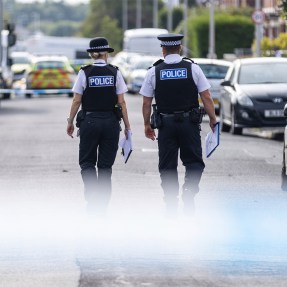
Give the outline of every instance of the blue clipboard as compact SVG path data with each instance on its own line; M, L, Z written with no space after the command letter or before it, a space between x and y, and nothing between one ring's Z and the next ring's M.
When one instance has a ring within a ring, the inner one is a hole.
M206 158L209 158L211 155L219 145L220 143L220 122L217 122L215 125L215 131L210 131L207 135L205 139L206 154Z

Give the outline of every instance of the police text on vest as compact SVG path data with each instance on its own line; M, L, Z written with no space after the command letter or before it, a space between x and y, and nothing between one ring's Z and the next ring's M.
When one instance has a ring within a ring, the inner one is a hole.
M89 87L101 87L114 86L114 76L93 76L88 78L89 82Z
M187 69L185 68L178 68L176 69L165 69L160 71L160 80L178 79L183 79L187 78Z

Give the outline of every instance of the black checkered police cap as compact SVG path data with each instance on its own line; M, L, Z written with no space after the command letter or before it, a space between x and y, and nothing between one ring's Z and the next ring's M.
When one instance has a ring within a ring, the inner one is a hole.
M181 40L183 39L184 35L180 34L162 34L157 37L161 42L161 46L164 47L169 47L181 45Z
M106 38L102 37L97 37L91 40L89 45L90 47L91 48L87 49L87 52L102 52L107 51L109 53L114 52L114 49L110 47Z

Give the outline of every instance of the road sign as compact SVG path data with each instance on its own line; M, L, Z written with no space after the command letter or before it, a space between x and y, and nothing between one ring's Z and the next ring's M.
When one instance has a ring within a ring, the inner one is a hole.
M264 23L265 15L263 11L259 10L255 10L252 14L252 19L255 24L262 24Z

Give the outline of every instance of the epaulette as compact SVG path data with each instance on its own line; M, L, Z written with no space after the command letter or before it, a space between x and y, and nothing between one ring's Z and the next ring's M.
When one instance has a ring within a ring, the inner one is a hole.
M187 57L184 57L181 59L189 61L196 64L193 60Z
M153 66L156 66L164 61L163 59L160 59L154 63L153 62Z
M87 65L85 65L81 66L81 69L84 70L93 65L89 64Z
M110 66L117 69L118 71L119 67L111 64L107 64Z

